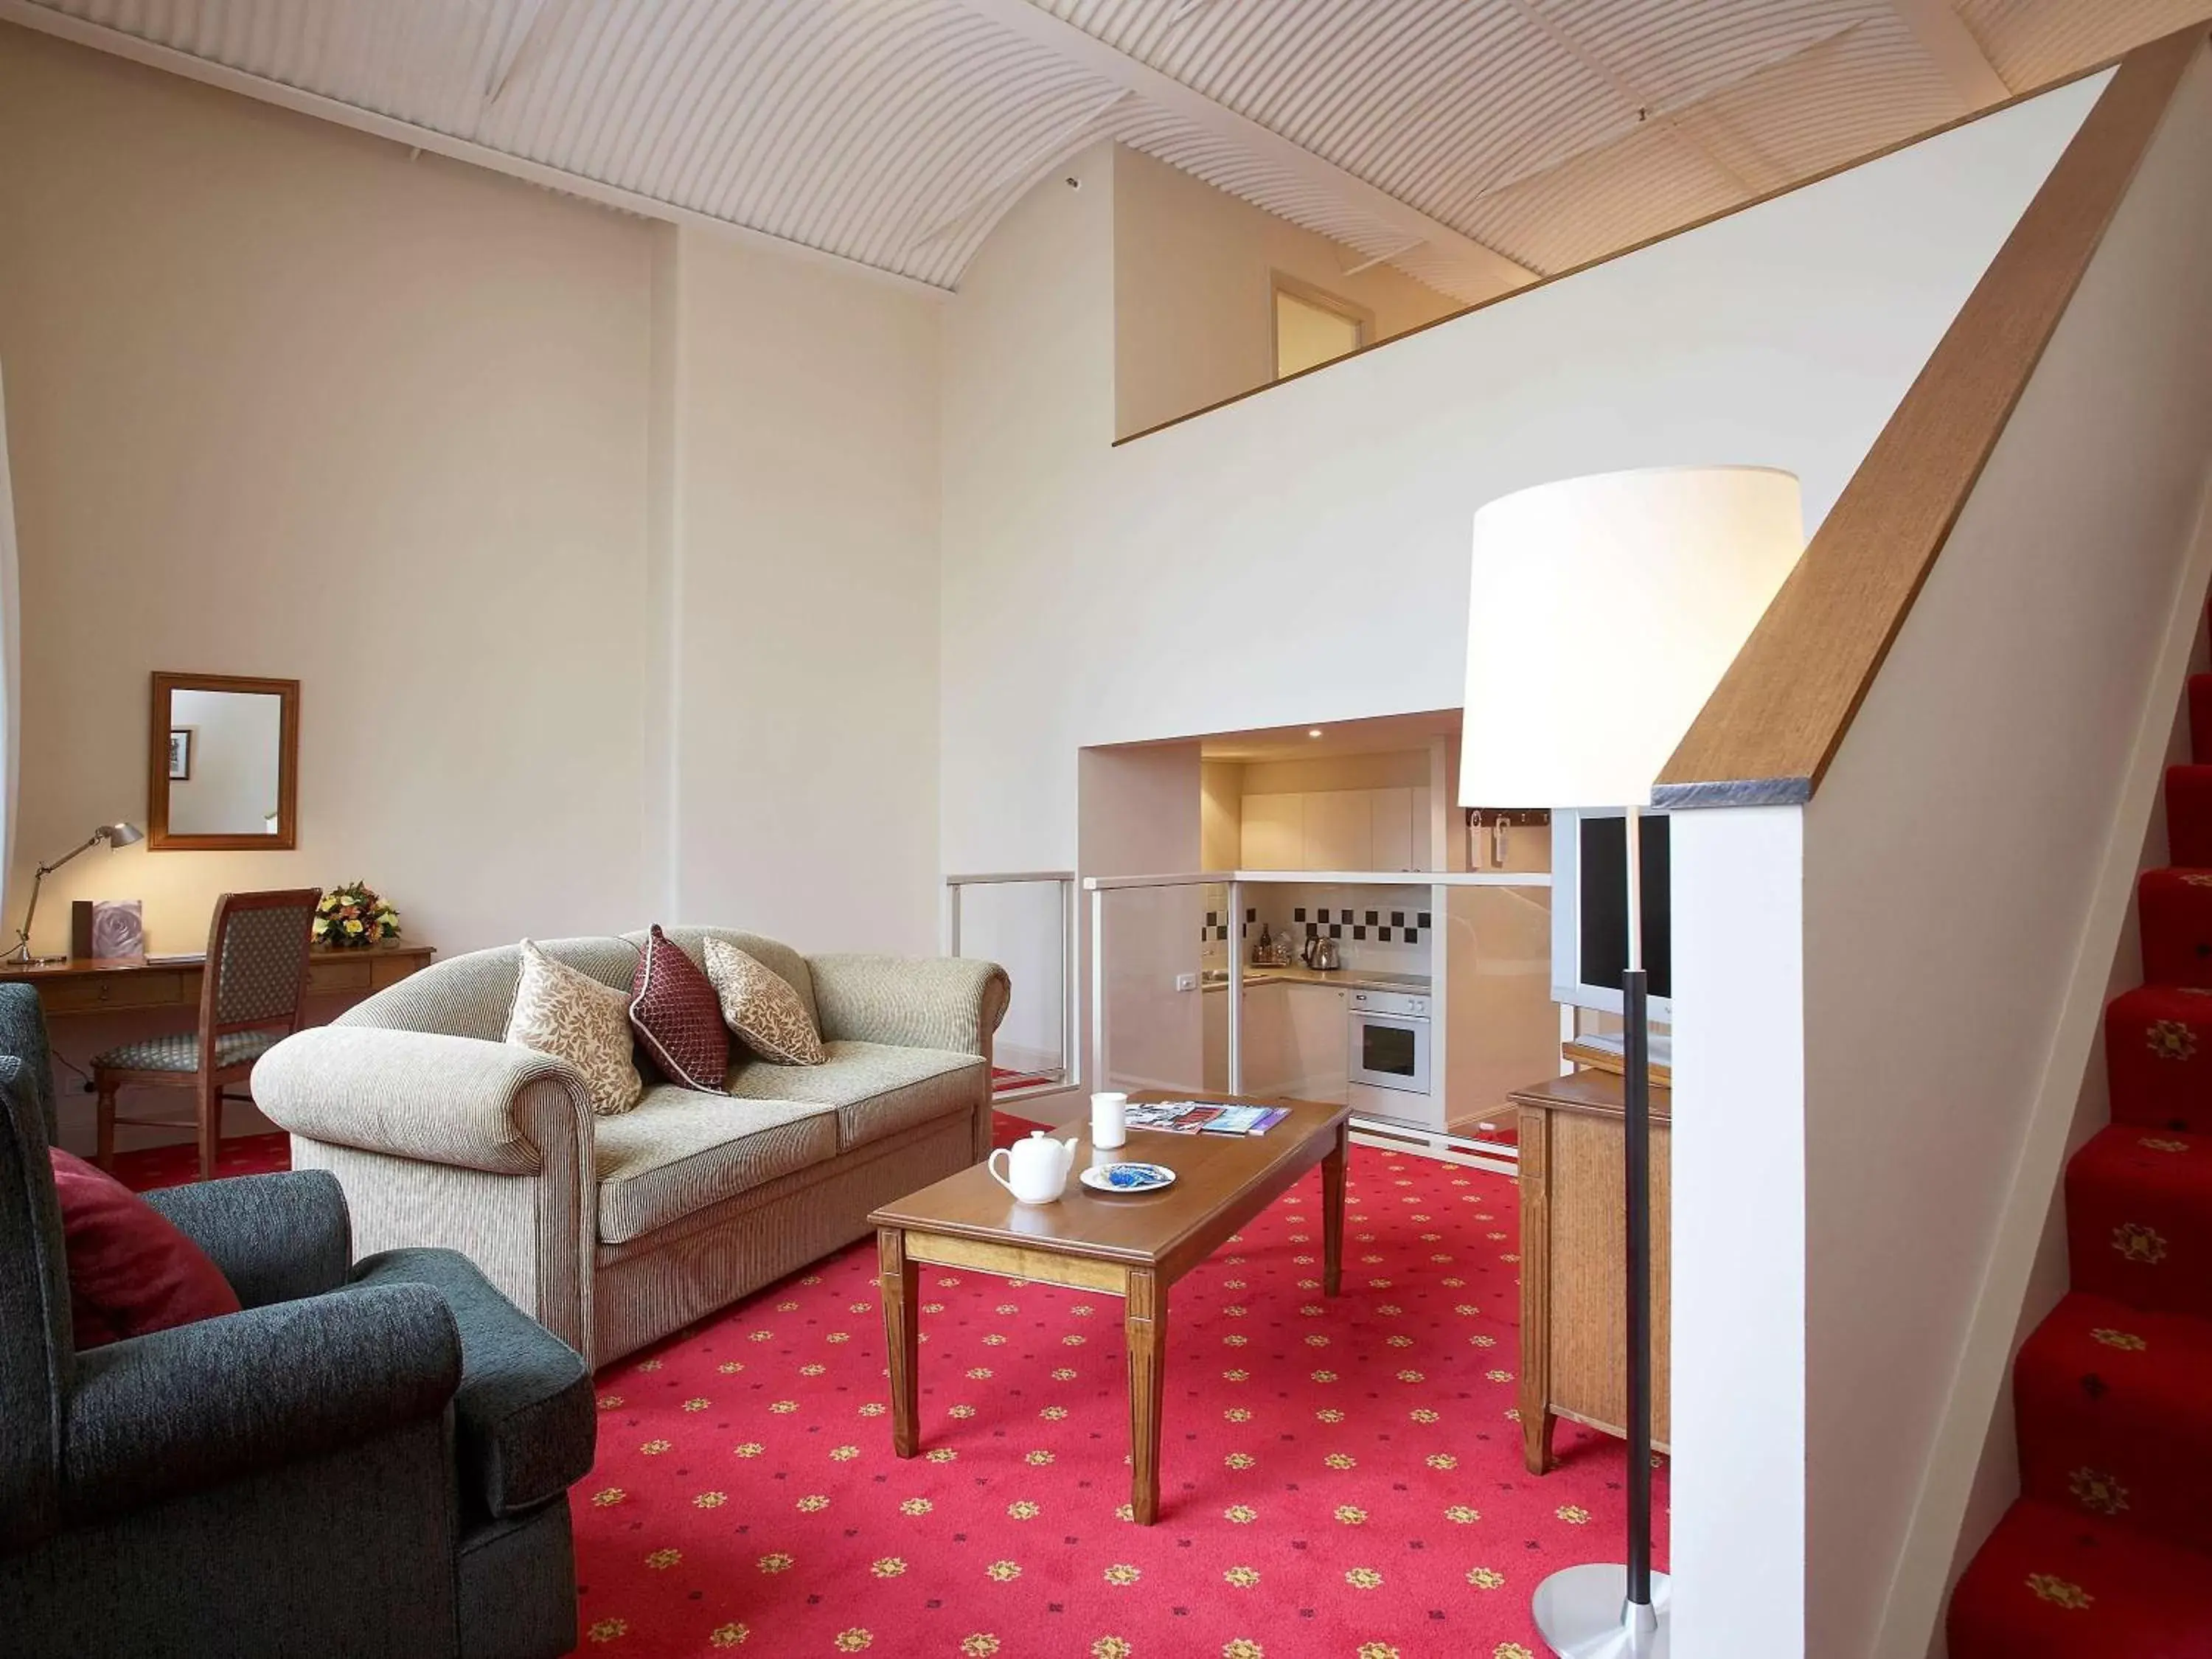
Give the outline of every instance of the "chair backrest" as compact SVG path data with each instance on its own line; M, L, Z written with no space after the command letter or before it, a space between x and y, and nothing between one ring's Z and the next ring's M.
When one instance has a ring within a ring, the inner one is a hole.
M297 1029L305 989L312 922L320 891L313 888L219 896L212 920L203 984L201 1030L204 1048L211 1048L215 1036L232 1030L282 1026L288 1030Z
M19 1056L0 1054L0 1553L12 1553L52 1534L60 1526L62 1444L67 1395L74 1384L74 1351L66 1260L43 1112L28 1084L27 1067Z

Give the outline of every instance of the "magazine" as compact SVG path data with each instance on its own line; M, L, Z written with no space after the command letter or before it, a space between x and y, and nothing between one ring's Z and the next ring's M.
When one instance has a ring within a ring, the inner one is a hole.
M1127 1108L1126 1121L1130 1127L1188 1134L1202 1133L1242 1136L1261 1135L1289 1115L1285 1109L1188 1101L1175 1101L1132 1105Z

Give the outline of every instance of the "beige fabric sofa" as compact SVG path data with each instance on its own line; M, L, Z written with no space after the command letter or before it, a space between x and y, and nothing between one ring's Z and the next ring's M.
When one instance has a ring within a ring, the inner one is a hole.
M519 947L479 951L444 961L360 1003L331 1024L287 1037L257 1065L252 1086L262 1111L291 1133L294 1167L329 1169L345 1188L357 1253L425 1244L462 1250L506 1293L597 1366L631 1352L866 1234L869 1210L988 1156L991 1130L989 1054L1010 992L1005 971L986 961L835 955L805 957L776 941L732 930L676 927L664 931L696 962L708 936L728 939L787 979L817 1020L830 1060L815 1068L773 1066L738 1049L725 1098L656 1083L633 1112L597 1117L574 1067L501 1040L519 977ZM604 983L628 988L645 934L544 942L546 951Z

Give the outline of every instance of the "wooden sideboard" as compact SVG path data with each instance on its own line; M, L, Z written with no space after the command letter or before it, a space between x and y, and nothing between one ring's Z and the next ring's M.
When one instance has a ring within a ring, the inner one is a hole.
M0 982L27 983L35 987L47 1016L198 1006L205 962L204 952L145 957L82 959L45 964L0 966ZM307 989L309 995L364 995L404 978L429 965L434 947L404 941L356 949L310 949Z
M1624 1079L1618 1073L1584 1070L1539 1083L1509 1097L1519 1110L1522 1285L1518 1402L1527 1468L1534 1474L1549 1472L1554 1422L1562 1418L1614 1436L1626 1436ZM1656 1448L1665 1451L1668 1433L1671 1090L1655 1085L1651 1090L1652 1333L1653 1433Z

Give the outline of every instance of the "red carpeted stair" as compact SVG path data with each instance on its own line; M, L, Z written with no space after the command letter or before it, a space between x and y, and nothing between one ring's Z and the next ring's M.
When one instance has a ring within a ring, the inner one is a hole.
M2023 1493L1978 1553L1954 1592L1948 1620L1950 1659L2212 1659L2212 674L2190 683L2193 763L2168 769L2165 803L2172 866L2146 872L2137 890L2145 984L2113 1000L2106 1012L2105 1041L2112 1122L2075 1153L2065 1175L2071 1291L2028 1338L2016 1359L2013 1382Z

